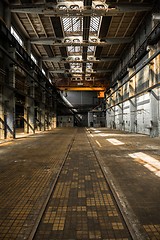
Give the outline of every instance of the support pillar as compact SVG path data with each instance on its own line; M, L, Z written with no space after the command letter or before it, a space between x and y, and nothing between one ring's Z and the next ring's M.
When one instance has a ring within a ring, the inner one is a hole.
M0 85L0 139L4 139L5 138L4 125L4 109L3 94L3 87L4 86Z
M110 109L110 115L109 113L106 115L110 116L110 118L109 122L110 128L116 129L114 128L116 128L115 117L115 105L114 107L115 103L116 93L112 93L112 92L115 90L111 88L111 90L112 95L110 96L109 103L108 103L111 108Z
M137 122L136 118L137 112L136 97L133 96L135 96L136 90L136 76L134 76L131 80L130 78L129 85L129 97L133 97L134 98L131 98L129 102L130 114L130 132L137 132ZM132 74L134 70L135 69L130 69L130 74Z
M124 130L125 128L124 122L123 119L123 103L119 104L118 105L118 112L119 126L119 130Z
M129 106L130 118L129 122L130 120L130 124L129 131L132 132L137 132L137 108L135 93L136 95L136 75L134 76L129 80L128 84L129 98L132 98L129 101ZM129 77L130 76L134 73L135 69L136 68L128 68L129 73Z
M57 128L57 100L56 96L54 96L54 100L53 104L54 112L52 118L52 126L53 130L55 128Z
M116 129L115 115L115 107L112 107L110 110L110 121L109 122L110 128L115 129Z
M45 89L42 88L42 95L41 110L41 131L45 131L46 129L46 106L45 108L46 101L46 93ZM46 83L44 82L42 83L45 88Z
M159 105L158 107L159 102L158 89L152 89L152 91L150 93L150 137L157 137L159 135L158 130L158 109Z
M137 110L136 105L136 98L133 98L129 100L130 115L130 130L128 131L133 132L137 132L137 123L136 116L137 112L136 108Z
M93 112L88 112L88 127L93 127Z
M50 93L51 95L49 99L49 103L48 114L48 129L51 130L52 128L52 123L53 109L53 100L52 89Z
M26 99L24 111L24 132L27 133L35 133L35 117L34 104L34 100L29 97L26 97Z
M34 80L30 77L28 77L28 82L30 86L29 93L28 97L27 95L25 100L24 115L24 132L27 133L35 133L35 100L34 102L35 94L35 85ZM34 77L34 71L33 71L31 72L30 72Z
M15 95L13 90L8 88L6 85L4 88L4 126L5 138L15 138ZM15 88L15 68L14 64L10 61L9 62L9 69L8 80L8 84L13 88ZM15 48L10 48L9 51L10 55L14 58L15 58Z
M109 102L109 99L107 98L106 101L106 127L109 128L110 116ZM109 96L106 95L106 97L107 97Z
M4 110L4 126L5 134L5 138L15 138L15 98L14 94L11 90L5 89L6 90L5 93Z
M150 100L150 137L155 137L159 136L159 115L159 92L158 88L154 88L149 92ZM149 64L149 86L151 87L155 85L155 84L159 82L158 76L159 70L159 56L158 56L152 60ZM149 45L150 50L149 52L149 56L151 56L156 52L159 47L159 44L156 45L150 46Z

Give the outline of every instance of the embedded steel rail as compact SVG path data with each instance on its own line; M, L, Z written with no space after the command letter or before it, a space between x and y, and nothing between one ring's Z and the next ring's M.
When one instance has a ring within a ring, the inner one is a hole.
M131 218L130 214L126 213L127 210L128 212L128 206L127 204L127 209L125 209L125 204L122 200L121 196L118 195L111 179L109 181L110 175L110 173L107 168L103 162L102 158L96 148L95 145L94 141L90 138L88 134L86 133L88 140L97 162L101 170L107 185L113 197L121 215L130 235L131 239L135 240L139 240L139 239L143 240L147 240L148 238L140 232L135 221L132 221ZM45 200L40 212L38 216L31 232L29 236L28 240L33 240L36 235L39 226L43 217L52 195L54 191L60 175L68 156L71 151L76 136L77 130L73 137L70 143L67 151L64 157L63 161L55 179L50 190L46 199Z
M114 177L112 175L110 171L105 164L100 154L95 145L95 142L89 137L90 131L87 131L86 133L87 137L96 159L99 166L102 172L106 182L117 205L122 217L125 224L132 239L135 240L140 240L138 239L145 240L149 240L147 236L141 227L138 221L128 203L120 190L117 191L117 189L113 181Z
M62 171L64 165L71 150L73 143L75 139L76 133L77 135L77 129L76 132L72 138L67 150L63 159L61 166L51 187L47 196L47 197L44 202L39 214L37 218L30 234L28 238L28 240L33 240L34 238L40 223L42 218L44 214L50 199L52 195L58 181L60 175Z

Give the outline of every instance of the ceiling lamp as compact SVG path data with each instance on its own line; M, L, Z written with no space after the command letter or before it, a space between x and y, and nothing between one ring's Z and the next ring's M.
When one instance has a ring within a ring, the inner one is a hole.
M65 38L64 41L66 43L71 43L71 39L67 38Z
M66 10L67 8L67 6L65 5L58 5L59 10Z
M97 9L105 9L107 7L103 6L105 5L99 4L94 7Z
M71 4L70 9L74 10L78 10L79 8L79 6L77 5L72 5Z

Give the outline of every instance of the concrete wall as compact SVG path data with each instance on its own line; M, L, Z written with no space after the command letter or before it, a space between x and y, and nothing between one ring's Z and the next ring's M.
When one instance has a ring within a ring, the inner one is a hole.
M57 119L57 126L60 127L74 127L74 117L71 115L67 115L69 116L58 116Z
M78 91L67 91L66 96L65 96L70 103L74 106L79 105L85 106L86 105L96 105L98 104L97 93L98 92L84 91L86 92Z
M106 98L106 120L108 128L115 128L120 130L124 130L128 132L132 132L144 134L154 137L160 136L160 67L160 57L159 53L160 47L160 41L156 40L153 45L147 45L148 43L149 35L154 37L157 33L156 27L156 23L152 19L152 14L150 14L144 22L144 23L140 25L139 29L135 35L134 41L130 45L123 57L117 66L115 70L112 75L112 85L109 91L107 91ZM128 68L130 59L135 56L139 60L134 63L132 68ZM127 71L124 76L117 79L124 67L126 67ZM146 52L142 57L139 57L142 52L138 50L144 51L144 47ZM136 55L137 51L139 52L139 55Z
M136 97L131 100L124 101L124 103L119 105L117 105L107 110L106 113L107 127L110 128L115 128L119 130L126 130L124 131L139 133L149 135L152 137L155 137L160 136L160 87L158 87L148 92ZM133 107L133 103L134 101L134 105Z

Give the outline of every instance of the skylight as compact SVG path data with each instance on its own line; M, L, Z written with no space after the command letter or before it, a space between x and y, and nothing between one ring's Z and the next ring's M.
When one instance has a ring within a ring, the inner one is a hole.
M68 52L73 53L80 53L82 51L82 47L80 46L69 46L67 47L68 51Z
M64 32L64 37L66 37L70 36L70 38L68 38L71 43L71 45L66 47L67 49L68 56L81 55L81 59L82 59L83 47L77 44L77 47L75 44L76 42L79 43L83 42L83 17L81 16L71 16L69 17L63 17L61 18L63 30ZM98 36L99 34L100 25L101 21L101 17L97 16L90 18L89 38L92 37ZM82 71L82 64L70 63L70 66L71 72L75 72ZM87 54L91 56L94 56L96 48L96 46L88 46L87 49ZM93 71L93 65L92 63L88 63L87 62L86 67L87 72L89 72ZM74 44L72 46L72 40Z
M83 21L82 17L62 17L62 22L64 31L67 36L67 33L73 33L78 32L76 33L82 34L83 25Z
M91 17L90 26L90 32L93 33L98 34L98 32L99 30L101 17Z
M90 53L93 53L94 54L96 47L97 46L88 46L88 50L86 50Z
M82 63L70 63L70 67L72 72L78 72L76 73L82 72Z
M11 33L15 38L21 46L23 46L23 42L20 36L12 26L11 27Z

